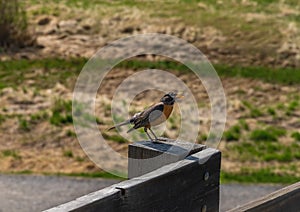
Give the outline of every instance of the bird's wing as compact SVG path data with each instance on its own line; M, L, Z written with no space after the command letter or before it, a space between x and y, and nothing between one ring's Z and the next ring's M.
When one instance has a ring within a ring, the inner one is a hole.
M157 119L162 116L163 111L164 107L164 104L161 102L160 102L148 108L142 112L141 113L136 119L134 122L135 126L133 127L136 129L140 127L143 127L150 124L150 123L155 121Z

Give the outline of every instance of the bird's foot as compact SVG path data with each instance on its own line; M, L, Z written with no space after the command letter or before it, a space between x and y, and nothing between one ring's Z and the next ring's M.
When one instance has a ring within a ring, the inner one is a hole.
M160 141L168 141L170 139L162 137L158 137L157 140Z
M159 139L157 138L152 139L154 138L150 139L150 142L154 143L158 143L159 141Z

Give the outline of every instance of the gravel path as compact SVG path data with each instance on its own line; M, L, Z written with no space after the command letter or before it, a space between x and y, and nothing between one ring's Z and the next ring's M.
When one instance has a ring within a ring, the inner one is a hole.
M117 182L116 180L102 179L92 179L68 177L46 176L17 175L0 175L0 212L31 212L44 210L76 198L91 192L108 186Z
M236 207L239 205L242 205L251 201L257 199L275 191L285 186L280 185L259 185L255 184L251 185L231 184L224 184L226 185L221 185L221 197L220 195L221 201L221 206L220 204L221 211L225 211Z
M0 175L0 212L5 212L7 211L12 212L16 211L29 212L40 211L60 204L71 200L88 193L108 186L117 182L116 180L100 179L92 179L68 177L46 176L16 175ZM249 185L227 184L221 186L221 212L232 208L265 195L282 187L278 185Z

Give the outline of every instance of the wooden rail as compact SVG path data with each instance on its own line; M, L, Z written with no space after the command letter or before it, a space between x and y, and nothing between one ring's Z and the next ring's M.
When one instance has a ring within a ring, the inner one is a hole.
M129 145L129 180L124 181L106 188L81 197L77 199L59 206L46 210L49 212L72 211L78 212L93 211L113 212L116 211L177 211L219 211L219 191L220 169L221 154L218 150L199 145L183 142L174 142L161 143L139 142ZM257 200L231 210L229 212L239 212L243 211L256 212L266 211L267 212L280 211L293 212L300 211L300 182L298 182Z
M231 210L228 212L240 212L244 211L251 212L278 212L282 211L287 212L299 212L300 210L300 182L294 184L274 192L262 198L246 204L244 205Z
M221 153L217 149L207 148L201 145L196 145L190 146L185 143L159 143L139 142L129 146L129 154L130 158L129 165L129 175L133 178L81 197L77 199L59 206L47 210L48 212L67 211L74 211L78 212L85 211L105 211L109 212L118 211L198 211L219 211L219 186ZM154 163L155 165L148 165ZM149 157L151 162L149 163Z

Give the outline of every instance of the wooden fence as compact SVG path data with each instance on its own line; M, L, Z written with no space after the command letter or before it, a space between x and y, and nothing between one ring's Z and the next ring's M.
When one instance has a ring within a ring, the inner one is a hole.
M140 212L145 211L192 211L219 211L219 191L221 154L218 150L185 142L161 143L138 142L133 144L129 145L129 169L128 174L130 179L84 196L72 201L56 207L47 210L48 212L73 211L77 212L96 211L113 212L126 211L136 211ZM294 212L300 211L300 182L282 189L267 196L232 210L229 212L251 211L251 212L272 211L277 211Z
M129 145L129 173L130 179L84 196L67 203L48 210L48 212L65 211L74 211L78 212L93 211L102 211L106 212L121 211L200 211L219 211L219 189L220 167L221 155L220 151L210 148L206 148L202 145L197 145L177 142L172 144L164 143L139 142Z

